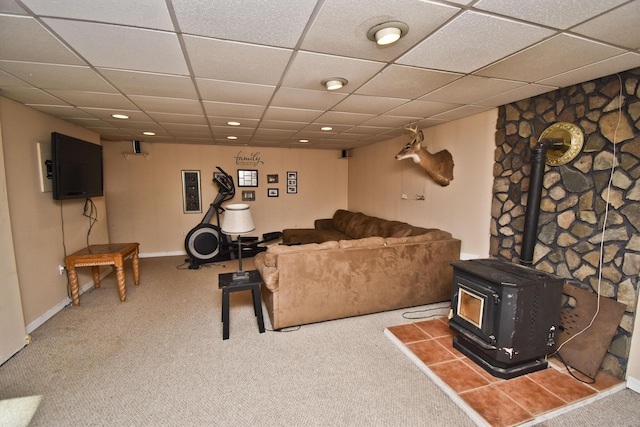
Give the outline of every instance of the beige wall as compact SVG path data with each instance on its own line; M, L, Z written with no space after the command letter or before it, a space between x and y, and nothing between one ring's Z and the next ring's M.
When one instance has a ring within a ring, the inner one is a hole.
M84 200L54 201L51 192L41 193L37 147L38 142L50 143L52 131L56 131L95 143L99 143L99 136L93 132L37 111L0 96L0 117L2 121L2 136L10 217L25 324L30 324L67 298L67 277L59 275L58 266L64 263L65 250L69 254L86 246L86 237L89 224L83 213ZM90 239L91 244L108 241L105 198L93 198L98 210L99 220L93 228ZM80 274L79 281L81 285L90 281L90 272ZM64 239L62 223L64 219Z
M497 109L424 130L426 146L431 153L446 149L451 152L454 160L454 179L449 186L441 187L433 182L419 166L409 159L398 161L393 158L408 141L408 137L403 136L354 150L349 161L349 209L384 218L405 221L418 226L441 228L450 232L462 241L462 254L464 258L487 257L489 252L489 238L490 210L493 180L493 160ZM426 200L416 200L416 195L423 195ZM406 194L408 199L401 199L402 194Z
M186 233L199 223L217 194L218 188L211 180L217 165L233 176L237 186L237 169L258 169L260 187L243 189L256 191L256 201L249 202L256 227L253 236L290 227L313 227L313 220L322 217L330 217L336 209L347 207L347 161L340 159L339 151L328 150L239 147L155 143L141 143L141 150L149 154L146 158L140 155L124 157L123 153L132 153L132 142L104 141L106 197L109 203L109 237L112 242L139 241L142 256L150 256L183 253ZM181 170L200 170L201 179L203 214L183 213ZM287 194L286 188L286 171L298 171L298 194ZM278 174L279 184L266 184L266 174ZM267 198L267 188L279 188L279 198ZM245 158L260 158L258 163L235 161L239 154ZM227 203L241 203L241 188L236 187L236 197Z

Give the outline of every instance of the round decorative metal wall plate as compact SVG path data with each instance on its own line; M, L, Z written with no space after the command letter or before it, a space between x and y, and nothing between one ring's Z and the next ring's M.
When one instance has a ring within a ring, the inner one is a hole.
M583 132L579 126L575 124L567 122L558 122L548 127L540 136L539 141L549 138L562 140L562 146L558 147L549 147L546 156L546 164L553 166L563 165L574 159L581 150L583 146L584 140Z

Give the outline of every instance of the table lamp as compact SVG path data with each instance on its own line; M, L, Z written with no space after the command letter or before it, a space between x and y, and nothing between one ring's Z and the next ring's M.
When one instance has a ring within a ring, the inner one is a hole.
M255 230L255 228L250 209L249 204L231 204L224 207L225 211L223 216L221 229L223 233L231 235L238 235L238 247L239 269L233 276L233 282L249 280L249 274L243 270L242 263L242 256L241 235L249 233Z

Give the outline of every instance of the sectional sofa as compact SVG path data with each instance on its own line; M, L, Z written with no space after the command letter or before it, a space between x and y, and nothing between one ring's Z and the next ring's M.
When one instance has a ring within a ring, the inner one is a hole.
M450 263L459 260L461 242L446 231L416 227L397 221L389 221L346 210L338 210L331 219L316 220L314 229L283 229L283 244L274 246L255 256L254 262L264 281L262 293L272 326L276 329L450 300L453 272Z

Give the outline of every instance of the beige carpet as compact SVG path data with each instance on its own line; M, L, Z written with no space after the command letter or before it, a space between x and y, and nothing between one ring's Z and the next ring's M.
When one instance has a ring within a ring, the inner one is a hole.
M32 426L206 426L219 425L313 426L470 426L475 424L457 406L385 337L383 331L388 326L412 321L403 318L403 313L417 309L395 311L304 326L295 331L258 333L249 292L231 294L231 338L223 342L220 308L221 293L217 288L217 273L235 271L236 264L192 270L179 270L183 257L141 259L141 283L139 287L127 285L127 302L119 303L114 274L104 279L101 289L82 294L80 307L67 307L32 333L33 343L0 367L0 400L28 397L40 403L31 422ZM640 396L627 390L592 405L548 422L548 426L603 425L602 418L626 426L624 419L640 419ZM11 425L9 417L0 413L0 426ZM127 269L127 283L132 284L132 273ZM251 260L247 260L244 268L251 268ZM271 327L265 314L265 326Z

